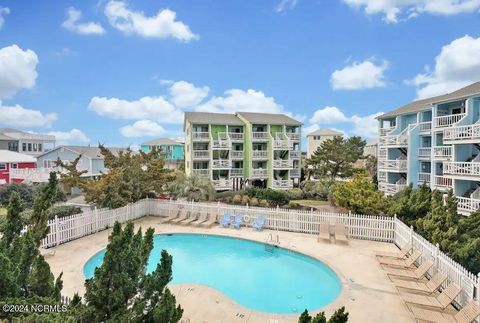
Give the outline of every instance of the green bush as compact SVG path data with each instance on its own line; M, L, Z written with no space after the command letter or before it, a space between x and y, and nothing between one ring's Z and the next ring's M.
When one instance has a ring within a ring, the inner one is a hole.
M26 207L32 207L35 197L38 196L39 192L45 187L46 183L41 184L37 185L29 185L22 183L13 183L5 186L0 186L0 205L6 207L8 204L11 192L15 191L19 193ZM56 202L62 202L66 201L66 196L61 190L57 190Z
M255 206L253 207L259 206L259 201L256 197L252 197L250 200L250 206Z
M249 204L250 200L249 196L247 195L243 195L241 203L242 205L246 205Z
M243 190L239 190L237 191L225 191L217 193L217 198L225 201L226 198L230 197L231 200L236 194L244 195L246 192Z
M284 191L269 189L250 188L245 192L251 197L255 197L259 199L263 199L267 200L270 205L274 206L287 204L289 200L287 193Z
M294 188L292 189L286 191L286 192L290 200L299 200L304 198L304 194L302 190L299 188Z
M289 204L290 208L291 208L295 209L299 207L299 204L293 201L290 201Z
M259 206L262 207L268 207L269 205L268 201L264 199L260 199L262 200L259 200Z
M238 194L234 195L234 196L232 200L232 203L236 204L240 204L242 201L242 196Z
M82 209L80 207L69 205L61 205L59 206L53 206L50 211L49 216L49 220L54 219L56 215L59 219L60 218L80 213L82 213ZM32 214L33 210L31 209L27 209L21 213L21 215L25 222L28 223Z
M323 179L318 181L313 181L309 180L305 181L300 184L300 188L303 190L304 198L327 200L331 191L334 182L327 180Z

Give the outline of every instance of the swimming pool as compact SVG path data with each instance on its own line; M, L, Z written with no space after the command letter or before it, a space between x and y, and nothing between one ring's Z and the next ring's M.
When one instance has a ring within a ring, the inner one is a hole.
M338 276L327 266L319 261L307 256L281 248L275 248L271 251L267 251L264 244L251 241L219 236L191 234L179 234L165 235L154 236L154 247L148 262L148 272L153 271L160 260L161 249L166 249L173 257L173 281L169 284L194 283L207 285L220 291L242 305L251 309L264 312L283 314L290 313L299 313L306 309L315 310L328 304L335 300L341 292L342 287ZM93 276L95 268L103 262L104 250L91 257L84 267L84 275L88 278Z

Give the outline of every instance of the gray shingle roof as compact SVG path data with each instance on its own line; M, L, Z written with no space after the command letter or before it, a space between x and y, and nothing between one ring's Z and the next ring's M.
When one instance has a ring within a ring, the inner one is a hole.
M330 129L326 128L322 128L307 134L307 138L309 136L319 135L328 136L342 136L343 134L343 133Z
M259 113L251 112L239 112L235 114L244 118L248 121L253 124L277 124L293 126L298 126L302 125L302 123L286 115L282 114Z
M183 143L179 142L169 138L159 138L157 139L151 140L144 143L141 145L146 145L150 146L155 145L183 145Z
M185 112L185 119L192 123L200 124L204 124L237 125L244 125L243 121L241 121L238 117L233 114L218 113L200 112Z
M96 147L84 146L77 146L61 145L63 146L59 146L52 150L41 155L40 156L47 154L52 151L55 150L63 148L70 150L76 153L89 158L92 159L103 159L103 156L100 151L100 148ZM105 147L108 149L116 156L122 151L126 152L128 148L109 147Z

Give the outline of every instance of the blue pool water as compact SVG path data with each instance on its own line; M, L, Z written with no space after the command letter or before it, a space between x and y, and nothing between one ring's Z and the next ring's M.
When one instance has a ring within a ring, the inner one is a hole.
M239 239L207 235L185 234L175 234L171 235L155 235L154 240L154 247L149 259L148 268L149 272L153 271L160 259L161 250L166 249L173 257L173 281L169 284L190 283L195 283L207 285L222 292L243 306L259 311L273 313L301 313L304 309L315 310L330 303L336 299L341 290L341 284L336 274L327 266L321 262L309 257L281 248L275 248L273 252L265 251L265 244ZM91 258L84 266L84 275L88 278L93 277L95 268L102 263L105 251L101 251Z

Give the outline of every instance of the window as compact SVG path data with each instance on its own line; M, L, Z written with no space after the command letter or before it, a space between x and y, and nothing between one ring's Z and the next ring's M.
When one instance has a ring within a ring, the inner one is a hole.
M0 163L0 170L6 170L7 168L6 163Z
M28 143L28 151L31 152L32 150L32 144L30 143Z
M44 168L50 168L54 167L54 162L51 160L45 159L47 160L43 160L43 164Z
M11 166L12 169L17 169L18 167L18 163L12 163Z
M40 142L38 145L38 150L39 152L44 151L42 149L42 145Z
M22 145L22 151L26 151L27 149L27 145L28 144L24 143Z
M18 151L18 142L8 142L8 150L11 151L16 151L14 152Z
M38 144L34 143L33 146L33 151L35 151L36 152L38 148Z

